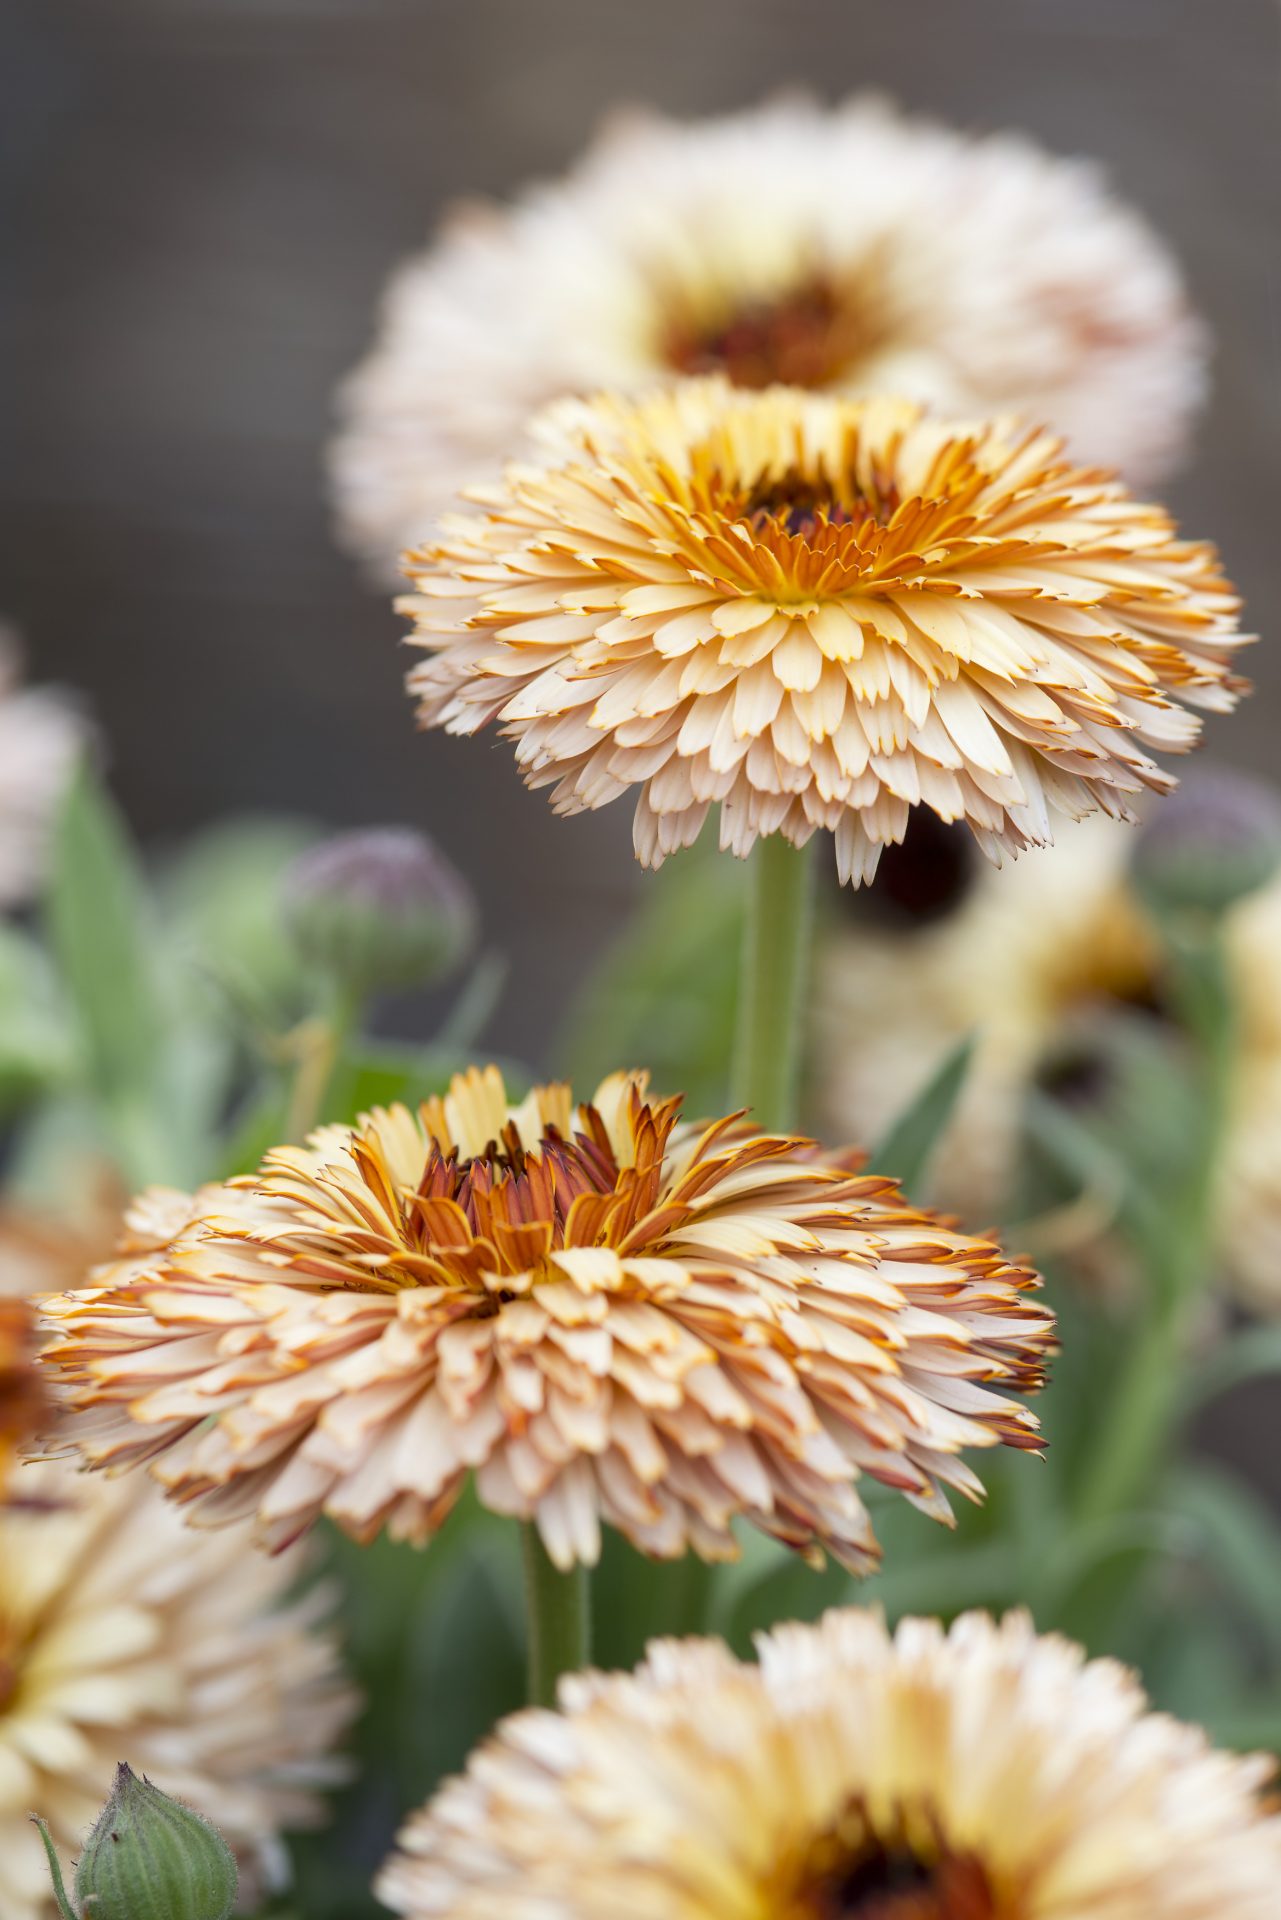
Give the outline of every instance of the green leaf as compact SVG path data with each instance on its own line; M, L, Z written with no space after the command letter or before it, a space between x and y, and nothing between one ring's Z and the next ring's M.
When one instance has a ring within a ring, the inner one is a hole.
M1030 1092L1025 1102L1024 1119L1028 1143L1065 1182L1070 1196L1090 1195L1096 1200L1101 1218L1112 1218L1142 1245L1161 1246L1167 1219L1116 1147L1064 1106L1037 1089Z
M1207 1727L1216 1746L1240 1753L1263 1752L1281 1756L1281 1698L1274 1693L1270 1699L1249 1705L1231 1705L1219 1713L1206 1716Z
M323 1831L293 1838L297 1907L310 1920L377 1920L383 1913L369 1889L407 1809L422 1803L444 1775L457 1770L499 1717L523 1704L524 1666L520 1621L521 1584L517 1528L485 1512L469 1489L435 1541L424 1550L382 1538L362 1547L324 1527L319 1531L329 1547L324 1577L339 1582L343 1596L336 1616L342 1623L349 1670L368 1703L350 1741L356 1776L334 1800L331 1821Z
M52 872L47 907L51 943L81 1031L89 1075L96 1092L109 1101L149 1095L156 1082L165 1041L165 1025L150 927L150 910L136 856L118 812L87 762L72 781L55 828Z
M1193 1550L1254 1622L1277 1658L1281 1658L1281 1529L1267 1504L1233 1476L1207 1465L1182 1469L1171 1481L1168 1497L1171 1505L1191 1524L1197 1541Z
M215 981L235 1005L251 1004L262 1021L271 1025L279 1014L292 1015L308 998L305 970L287 930L281 908L281 882L292 861L317 838L319 829L301 820L268 816L252 816L225 821L187 842L158 878L158 896L176 947L189 959L192 977Z
M929 1161L953 1114L966 1079L975 1044L974 1035L967 1035L950 1051L932 1077L897 1120L872 1156L870 1170L894 1176L909 1194L915 1194L922 1183Z
M0 921L0 1112L48 1089L66 1083L76 1071L77 1056L64 1005L49 961L37 942L16 927Z

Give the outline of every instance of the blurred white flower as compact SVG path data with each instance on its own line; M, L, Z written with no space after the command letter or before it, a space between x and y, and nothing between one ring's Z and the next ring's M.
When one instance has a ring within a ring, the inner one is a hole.
M759 1641L759 1666L739 1663L716 1641L656 1642L636 1674L574 1676L561 1684L561 1713L531 1712L510 1718L404 1830L376 1888L390 1909L413 1920L801 1920L1201 1920L1273 1920L1281 1871L1281 1822L1263 1793L1274 1762L1214 1751L1201 1731L1150 1711L1134 1676L1056 1636L1037 1636L1027 1615L964 1615L946 1632L934 1621L906 1619L891 1636L878 1614L830 1612L818 1626L784 1625Z
M858 396L877 389L987 413L1017 410L1066 434L1075 458L1120 468L1133 483L1156 479L1178 458L1203 384L1204 333L1189 311L1176 264L1140 216L1114 199L1093 165L1051 157L1020 136L972 138L862 97L831 110L794 96L714 121L684 125L639 112L613 119L564 181L530 187L510 209L484 204L461 207L432 248L405 264L390 283L375 346L344 387L331 470L344 539L388 576L401 549L423 538L457 490L521 450L524 421L544 400L567 393L646 388L677 373L724 372L739 385L761 386L776 380Z
M295 1551L270 1560L249 1548L243 1529L194 1534L144 1479L125 1484L87 1477L59 1463L18 1469L11 1506L0 1511L0 1912L5 1920L43 1920L49 1901L49 1874L30 1812L42 1814L61 1848L72 1851L92 1825L121 1759L214 1821L239 1854L246 1893L271 1878L281 1830L314 1823L320 1809L314 1790L342 1775L332 1749L355 1712L355 1697L340 1672L332 1636L318 1625L324 1594L282 1606L304 1563Z

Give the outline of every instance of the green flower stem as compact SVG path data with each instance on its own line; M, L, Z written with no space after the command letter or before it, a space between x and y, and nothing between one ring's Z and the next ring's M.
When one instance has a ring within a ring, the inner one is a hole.
M360 997L348 988L335 985L326 1011L299 1029L299 1059L286 1113L285 1136L290 1142L302 1142L325 1117L325 1103L351 1037L359 1028L364 1006Z
M1219 927L1208 927L1192 938L1175 926L1165 928L1176 992L1185 1024L1200 1046L1202 1098L1194 1171L1146 1251L1148 1313L1135 1332L1108 1397L1108 1412L1087 1463L1078 1503L1078 1516L1086 1523L1102 1521L1139 1503L1161 1464L1186 1403L1185 1372L1188 1344L1212 1260L1218 1171L1229 1108L1237 1035Z
M42 1818L32 1816L45 1850L52 1878L54 1899L63 1920L78 1920L66 1893L61 1867L47 1824Z
M528 1698L531 1705L554 1707L558 1680L563 1674L583 1669L590 1657L590 1600L587 1570L578 1564L563 1574L550 1560L534 1522L525 1522L522 1526L528 1644Z
M1078 1519L1087 1526L1129 1509L1140 1500L1162 1456L1173 1412L1178 1402L1183 1328L1183 1315L1166 1309L1133 1336L1133 1345L1110 1394L1110 1416L1104 1423L1104 1437L1094 1450L1078 1504Z
M754 1121L773 1132L795 1127L803 1056L802 1018L808 999L814 884L813 845L798 850L779 833L759 839L750 858L750 888L740 980L738 1022L730 1093L735 1106L750 1107Z

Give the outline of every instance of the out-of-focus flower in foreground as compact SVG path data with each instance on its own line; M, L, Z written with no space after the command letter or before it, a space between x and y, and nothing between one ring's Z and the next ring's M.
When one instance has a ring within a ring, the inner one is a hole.
M443 1522L471 1469L490 1509L534 1520L557 1565L596 1560L602 1517L651 1555L733 1556L736 1515L799 1549L827 1548L852 1569L866 1570L878 1550L855 1482L866 1472L946 1519L945 1485L977 1497L982 1487L959 1455L967 1447L1036 1446L1033 1416L1005 1394L1037 1387L1051 1339L1051 1316L1027 1295L1039 1282L999 1252L906 1205L888 1180L857 1176L801 1139L764 1135L737 1115L703 1126L680 1121L679 1100L651 1100L642 1076L616 1074L578 1108L565 1085L539 1087L515 1107L494 1067L456 1077L446 1098L381 1112L270 1153L259 1173L186 1203L171 1195L149 1202L125 1262L99 1271L91 1288L43 1303L60 1338L47 1354L74 1408L64 1430L93 1466L144 1463L204 1523L255 1513L266 1543L290 1541L323 1510L360 1540L384 1527L421 1542Z
M601 389L639 390L676 375L718 372L753 389L776 382L852 394L898 391L958 409L1025 412L1065 432L1078 458L1121 468L1136 482L1159 478L1181 452L1203 381L1204 341L1169 253L1135 212L1114 201L1092 165L1051 158L1017 136L974 140L863 98L829 111L793 98L709 123L681 126L652 115L620 117L563 183L529 190L511 211L486 206L462 208L433 249L402 267L389 289L377 344L346 386L332 466L341 528L350 545L390 575L399 550L422 539L453 494L518 446L528 415L549 399Z
M552 786L555 809L572 814L632 793L636 855L649 867L696 838L712 805L719 803L721 846L744 856L760 834L781 833L801 845L819 828L833 832L841 879L870 880L884 845L901 841L914 808L966 823L991 858L1053 839L1052 814L1127 813L1135 793L1174 785L1146 750L1187 751L1200 735L1195 711L1230 709L1245 684L1231 673L1238 605L1210 547L1180 540L1163 510L1137 502L1108 477L1072 468L1053 437L1012 424L940 420L901 400L850 401L781 388L747 394L711 378L632 402L609 397L555 405L535 428L545 463L511 468L480 510L445 521L437 542L408 557L417 643L428 655L409 675L422 723L469 735L498 720L531 787Z
M242 1529L204 1537L190 1533L145 1479L121 1485L50 1463L18 1468L22 1504L0 1512L0 1908L5 1920L44 1920L49 1896L49 1873L30 1811L39 1810L60 1849L76 1848L100 1810L104 1788L123 1752L166 1791L202 1809L236 1848L246 1890L272 1876L280 1830L312 1824L320 1812L315 1790L342 1774L332 1753L357 1704L340 1671L331 1635L318 1624L324 1595L283 1605L304 1564L296 1553L272 1560L250 1551Z
M759 1666L739 1664L716 1642L656 1643L635 1675L579 1675L561 1682L561 1713L529 1712L509 1719L403 1833L377 1887L386 1905L414 1920L667 1920L1102 1920L1272 1920L1281 1872L1281 1821L1260 1795L1275 1763L1214 1752L1201 1731L1151 1713L1133 1676L1057 1637L1037 1637L1027 1616L964 1615L948 1632L929 1620L905 1620L891 1637L878 1616L854 1610L830 1614L817 1626L782 1626L759 1642Z
M88 736L84 719L66 699L44 688L25 689L19 682L17 647L8 629L0 624L0 911L24 904L38 888L43 872L50 824L78 756L84 749Z
M33 1310L26 1300L0 1296L0 1508L11 1494L11 1471L18 1448L35 1436L48 1413L46 1381L41 1375L36 1362L37 1336Z
M977 1044L955 1114L939 1144L931 1181L941 1204L983 1217L1009 1202L1030 1088L1082 1049L1089 1060L1099 1045L1093 1024L1110 1010L1147 1010L1154 1021L1170 1019L1160 934L1131 875L1136 836L1108 822L1090 821L1071 828L1052 851L999 873L965 860L963 842L906 847L906 865L886 877L910 899L906 913L832 928L820 954L814 1021L817 1105L825 1127L879 1139L962 1037L974 1034ZM1228 907L1223 927L1226 974L1238 1028L1215 1203L1215 1251L1227 1282L1262 1312L1281 1309L1281 882L1273 881ZM925 895L946 885L951 893L935 911ZM1162 840L1163 860L1177 852Z

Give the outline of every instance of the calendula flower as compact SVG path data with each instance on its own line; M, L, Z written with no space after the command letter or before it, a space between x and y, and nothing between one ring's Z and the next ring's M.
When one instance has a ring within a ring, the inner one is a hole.
M381 1112L269 1154L259 1174L200 1200L174 1238L44 1305L61 1339L48 1355L78 1410L67 1429L91 1464L117 1468L144 1461L177 1498L210 1524L253 1512L267 1544L289 1541L323 1511L362 1541L381 1529L422 1542L443 1522L471 1470L489 1508L533 1520L557 1565L596 1560L602 1518L651 1555L733 1556L736 1515L799 1549L828 1548L851 1569L866 1570L878 1551L856 1483L865 1472L947 1519L946 1487L980 1493L963 1448L1036 1445L1033 1416L1006 1394L1038 1385L1051 1334L1051 1316L1026 1296L1038 1281L989 1246L905 1205L890 1181L855 1175L799 1139L764 1134L736 1115L702 1126L681 1122L678 1100L649 1099L642 1076L615 1075L578 1108L566 1085L541 1086L513 1107L496 1068L457 1076L446 1098Z
M40 1812L60 1847L74 1850L92 1824L122 1754L168 1792L201 1808L239 1853L246 1893L277 1873L280 1831L314 1823L321 1810L315 1791L341 1774L332 1752L357 1705L340 1672L332 1636L318 1623L324 1594L283 1605L303 1566L296 1551L272 1561L247 1549L242 1529L205 1537L191 1534L144 1479L122 1484L76 1474L59 1462L20 1468L22 1503L0 1513L0 1909L6 1920L42 1920L49 1911L49 1871L30 1813Z
M36 891L43 872L50 824L77 757L83 751L87 736L84 721L66 699L44 688L24 689L19 682L17 645L6 628L0 625L0 910L21 905Z
M905 847L898 868L881 876L907 902L904 910L829 925L819 954L813 1022L817 1107L825 1127L881 1139L951 1049L969 1034L976 1045L956 1109L931 1163L931 1191L942 1204L984 1217L1009 1205L1030 1091L1048 1074L1050 1085L1097 1055L1096 1024L1111 1012L1143 1010L1146 1018L1177 1032L1159 932L1132 877L1133 833L1106 821L1075 825L1051 852L998 873L968 859L958 838ZM1238 1026L1215 1199L1214 1254L1222 1279L1250 1305L1271 1313L1281 1309L1281 882L1275 880L1226 909L1223 927L1226 974Z
M885 844L901 842L914 807L966 823L991 858L1052 839L1051 813L1129 815L1132 795L1174 784L1145 749L1188 750L1199 736L1195 709L1228 710L1245 684L1230 673L1237 605L1210 548L1181 541L1162 510L1134 502L1117 483L1066 464L1059 441L1032 429L941 420L902 400L855 402L779 388L746 394L712 378L633 402L610 397L556 405L535 428L545 464L512 468L481 511L446 521L438 543L408 557L418 644L429 656L408 677L423 723L467 735L498 719L530 786L552 786L555 809L570 814L634 793L636 854L649 867L696 838L712 805L719 802L721 846L744 856L760 834L781 833L801 845L819 828L833 832L841 879L869 880Z
M1159 477L1180 454L1203 383L1204 340L1167 249L1136 214L1113 199L1093 166L1049 157L1021 137L970 138L863 97L829 111L801 98L686 127L650 114L615 120L563 183L529 189L510 210L484 205L461 208L432 249L401 267L387 293L377 342L342 394L343 426L331 460L341 529L349 544L389 574L401 549L423 538L458 486L482 478L519 443L528 415L549 399L607 388L637 391L674 376L720 371L747 388L779 382L850 394L901 392L965 410L1026 412L1065 431L1080 458L1122 468L1135 480Z
M1092 819L1070 827L1052 850L998 871L973 858L961 835L913 834L868 901L873 912L829 921L818 955L813 1020L816 1104L825 1125L860 1128L860 1137L880 1140L954 1047L973 1035L974 1049L956 1109L931 1161L931 1193L979 1218L1008 1202L1030 1088L1077 1018L1101 1006L1142 1003L1154 998L1161 962L1159 937L1126 879L1133 830ZM893 896L903 891L904 911L893 911Z
M1214 1752L1200 1730L1151 1713L1133 1675L1056 1636L1038 1637L1028 1616L963 1615L947 1632L934 1621L907 1619L892 1636L877 1614L847 1609L813 1626L785 1625L759 1641L759 1665L740 1664L716 1641L656 1642L635 1675L580 1675L561 1682L559 1714L539 1710L511 1717L406 1828L376 1887L381 1900L414 1920L754 1920L1134 1920L1272 1920L1281 1873L1281 1821L1260 1796L1274 1762Z

